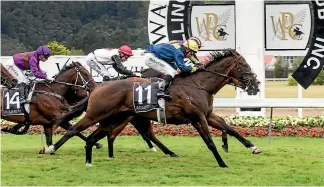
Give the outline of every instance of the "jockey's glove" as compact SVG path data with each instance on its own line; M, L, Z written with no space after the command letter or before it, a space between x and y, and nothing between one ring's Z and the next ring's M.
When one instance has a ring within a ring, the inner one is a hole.
M47 77L47 80L52 81L54 81L54 78L50 77Z
M193 66L195 67L192 67L191 73L195 72L196 70L197 72L197 67Z

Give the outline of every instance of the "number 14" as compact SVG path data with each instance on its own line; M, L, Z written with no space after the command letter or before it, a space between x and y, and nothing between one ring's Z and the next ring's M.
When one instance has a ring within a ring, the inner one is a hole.
M6 98L6 105L7 103L6 109L10 109L10 104L16 104L18 110L20 107L19 94L17 91L11 98L10 100L10 97L9 92L7 92L4 97Z

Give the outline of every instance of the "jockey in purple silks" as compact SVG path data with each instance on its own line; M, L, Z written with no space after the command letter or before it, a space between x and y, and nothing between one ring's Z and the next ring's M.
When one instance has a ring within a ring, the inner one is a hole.
M36 51L20 53L15 54L13 57L14 62L15 66L11 66L11 69L13 73L18 79L20 81L19 92L21 101L21 105L27 102L25 98L24 88L29 81L23 72L26 71L31 71L31 72L36 78L40 79L55 80L51 77L47 76L47 74L40 69L40 61L44 62L48 60L48 59L51 55L51 50L46 46L44 45L39 47Z

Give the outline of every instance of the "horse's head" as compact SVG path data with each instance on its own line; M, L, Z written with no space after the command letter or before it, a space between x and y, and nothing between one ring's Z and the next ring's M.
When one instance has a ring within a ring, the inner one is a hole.
M212 72L212 73L220 75L226 78L227 83L241 88L249 94L256 95L260 91L259 86L260 82L257 80L257 76L253 71L250 66L246 61L240 54L233 50L225 50L221 53L219 52L215 52L211 54L211 60L207 63L205 67L206 71Z
M4 67L1 63L1 85L3 85L9 88L13 88L13 87L17 86L18 82L18 80Z
M85 91L89 91L92 92L96 86L96 84L90 73L88 71L83 65L78 62L73 62L69 65L66 65L59 73L56 77L55 80L60 82L64 82L75 85L70 87L75 93L79 93L76 95L87 95Z

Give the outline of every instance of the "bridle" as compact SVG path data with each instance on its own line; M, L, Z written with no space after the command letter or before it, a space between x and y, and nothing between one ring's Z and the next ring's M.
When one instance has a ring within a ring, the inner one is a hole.
M79 65L75 64L74 68L76 71L76 78L74 84L69 83L65 82L57 81L55 80L51 82L53 82L66 85L74 87L76 87L84 89L87 91L91 91L90 87L87 85L89 84L91 80L89 80L87 81L83 76L80 69ZM79 78L81 79L82 83L82 85L78 85L77 83Z
M250 79L246 78L246 75L251 75L256 77L256 75L254 73L250 72L245 72L241 70L240 64L244 66L246 66L246 64L244 64L240 61L239 60L243 57L240 55L236 55L234 52L230 51L235 57L235 63L233 63L229 69L225 74L209 70L204 67L203 68L199 68L199 71L209 72L218 76L221 76L226 78L226 84L241 88L241 89L245 90L246 88L250 87L252 83L252 79ZM238 71L242 73L242 77L239 79L237 79L231 76L228 76L229 72L235 67L236 67ZM196 86L195 87L199 89L207 91L209 94L210 92L200 86L191 78L193 82ZM242 84L243 82L245 86L241 86L240 81ZM213 94L215 94L214 92Z
M72 62L75 65L74 68L76 71L76 79L74 83L74 84L54 80L49 83L56 83L65 85L73 87L77 87L83 89L87 91L87 94L88 96L90 91L91 93L91 90L89 86L88 85L91 80L87 81L86 80L82 75L81 70L80 72L80 67L79 65ZM44 84L54 92L40 91L36 90L33 92L44 94L51 95L56 97L62 100L64 100L64 98L60 95L55 93L55 92L48 84L48 82L40 82L38 83ZM78 85L77 83L79 78L79 76L81 80L83 85ZM60 72L54 77L56 77L61 74L63 69L64 69L65 65L64 65ZM75 89L74 92L76 93Z

